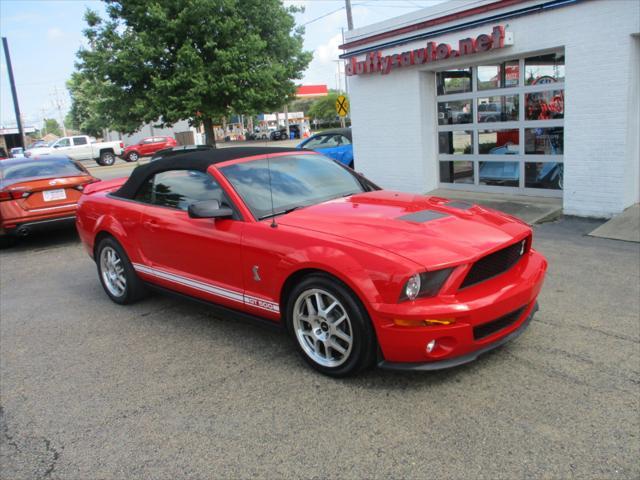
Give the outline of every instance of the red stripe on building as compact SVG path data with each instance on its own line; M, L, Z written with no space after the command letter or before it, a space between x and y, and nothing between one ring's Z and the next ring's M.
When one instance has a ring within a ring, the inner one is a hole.
M381 40L397 36L453 21L507 7L526 1L527 0L498 0L497 2L490 4L465 10L426 21L392 30L361 39L352 41L339 46L339 48L345 50L375 42Z

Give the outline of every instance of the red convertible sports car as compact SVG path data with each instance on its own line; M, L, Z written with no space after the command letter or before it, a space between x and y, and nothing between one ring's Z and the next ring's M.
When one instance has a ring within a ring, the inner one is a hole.
M278 323L287 329L304 359L313 367L327 375L346 376L373 365L396 369L434 370L463 364L519 335L531 321L548 263L532 246L532 229L517 219L486 208L439 198L382 190L361 175L317 153L283 148L229 148L180 154L135 168L129 179L105 181L87 186L78 204L77 227L87 251L94 258L103 287L113 301L123 305L141 298L150 285L211 303L219 311Z

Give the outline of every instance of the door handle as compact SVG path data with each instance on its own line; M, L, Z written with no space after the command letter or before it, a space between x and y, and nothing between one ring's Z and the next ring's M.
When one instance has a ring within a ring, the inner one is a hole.
M160 226L153 220L146 220L143 222L143 226L151 231L155 231Z

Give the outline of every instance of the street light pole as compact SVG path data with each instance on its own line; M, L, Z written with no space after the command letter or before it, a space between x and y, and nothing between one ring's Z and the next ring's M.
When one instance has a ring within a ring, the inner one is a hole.
M351 1L349 0L345 0L345 6L347 15L347 19L348 31L353 30L353 22L351 6Z
M25 149L25 142L24 133L16 90L10 55L8 45L7 38L2 36L2 41L4 50L7 68L8 72L14 107L15 114L21 145Z

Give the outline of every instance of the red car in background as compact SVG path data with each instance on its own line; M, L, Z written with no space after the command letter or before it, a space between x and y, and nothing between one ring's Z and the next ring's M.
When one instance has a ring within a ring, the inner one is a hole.
M121 156L126 162L135 162L140 159L138 158L150 156L162 149L177 146L177 142L174 138L165 136L156 136L142 139L136 144L128 146L125 148Z
M142 297L147 286L169 290L217 305L217 311L274 322L286 328L306 362L322 373L338 377L353 374L377 363L381 367L396 369L435 370L463 364L522 334L534 315L548 262L532 246L532 229L519 220L490 209L447 199L382 190L354 171L315 152L282 148L242 148L189 151L137 167L129 178L103 182L87 187L79 202L77 226L82 241L97 265L98 275L106 293L115 303L128 304Z
M0 162L0 237L5 244L12 237L24 237L36 231L65 224L74 225L77 203L85 186L100 181L91 175L80 163L63 156L45 155L26 158L8 159Z

